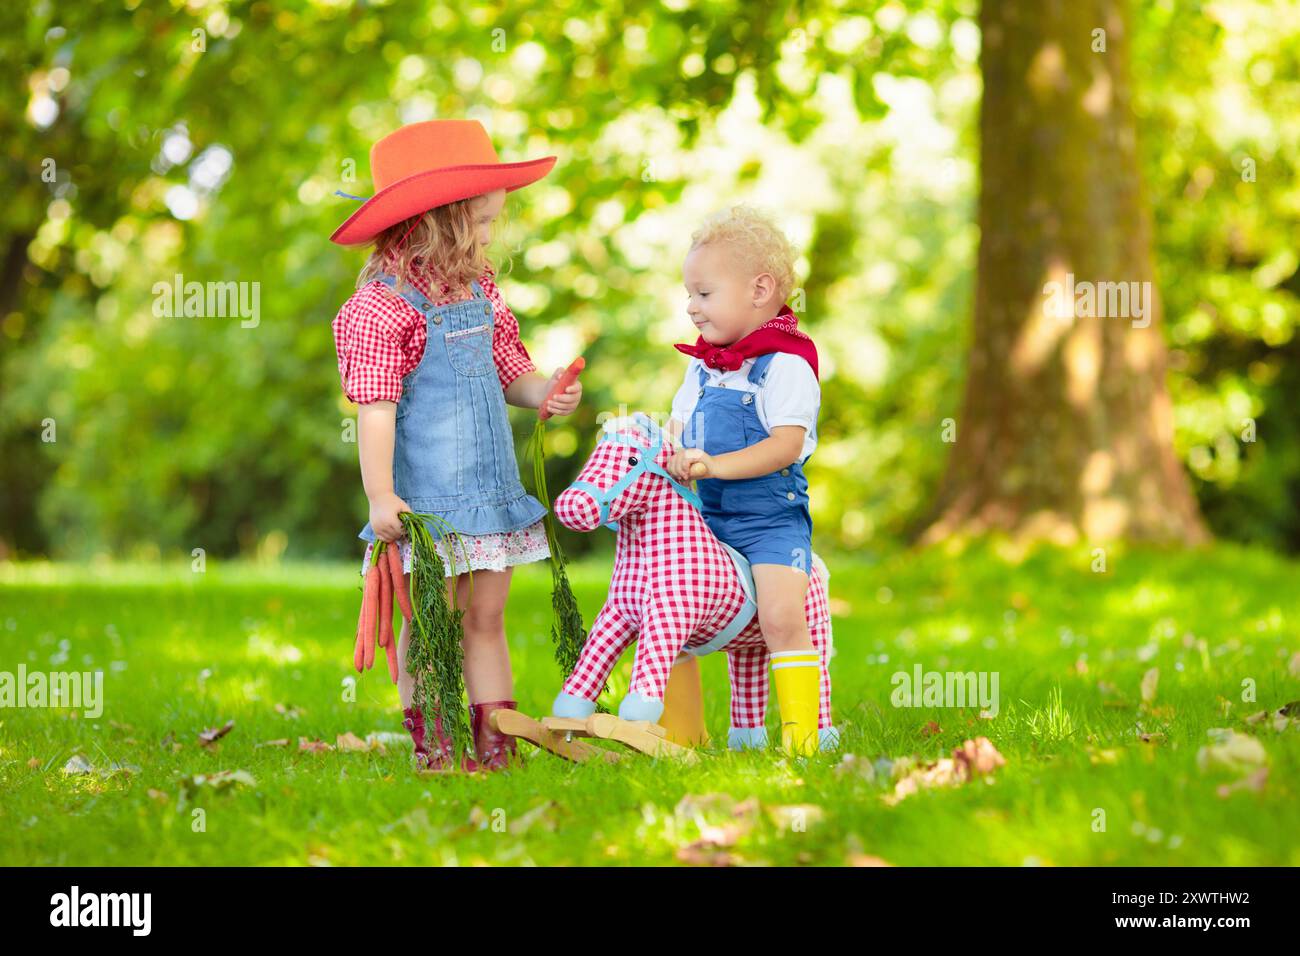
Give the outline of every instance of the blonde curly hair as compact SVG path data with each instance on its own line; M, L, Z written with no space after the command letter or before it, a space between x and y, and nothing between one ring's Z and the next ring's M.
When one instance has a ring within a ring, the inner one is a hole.
M477 239L476 204L482 197L476 196L439 206L408 218L382 231L373 240L374 247L360 273L356 285L358 289L387 271L398 279L396 291L400 293L416 269L427 272L435 282L445 283L451 291L469 293L471 283L485 272L496 273L485 248ZM495 238L505 217L503 209L491 229Z
M745 204L740 204L714 213L692 234L690 251L706 245L725 245L739 265L756 276L766 272L776 280L778 297L784 302L794 288L795 278L794 266L795 252L788 239L770 216L756 208Z

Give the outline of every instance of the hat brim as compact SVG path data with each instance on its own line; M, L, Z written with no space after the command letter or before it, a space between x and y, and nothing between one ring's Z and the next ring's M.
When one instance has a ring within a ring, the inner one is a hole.
M392 184L372 196L333 232L329 240L339 245L354 245L368 242L385 229L410 217L435 207L501 189L513 191L537 181L549 173L556 161L555 155L535 160L515 163L458 166L420 172Z

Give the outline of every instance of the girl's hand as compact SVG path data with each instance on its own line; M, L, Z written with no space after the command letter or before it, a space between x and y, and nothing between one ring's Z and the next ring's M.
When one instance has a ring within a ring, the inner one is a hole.
M569 415L577 408L581 398L582 390L582 385L580 381L576 381L563 392L558 394L547 403L547 409L551 415ZM546 383L543 392L543 396L547 395L556 384L565 372L565 368L558 368Z
M715 471L713 458L698 448L689 448L677 452L669 461L665 469L677 480L683 482L688 482L694 478L706 478L714 476Z
M387 542L391 542L405 536L405 530L398 514L412 511L405 502L393 492L386 492L371 499L369 517L371 526L378 539Z

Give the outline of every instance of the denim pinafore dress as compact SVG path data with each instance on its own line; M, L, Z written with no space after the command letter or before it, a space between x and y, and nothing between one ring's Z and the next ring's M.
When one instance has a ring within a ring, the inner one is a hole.
M494 325L493 306L477 281L472 282L473 298L439 307L410 285L399 294L425 318L427 337L421 363L402 380L402 396L397 406L393 466L394 491L414 512L437 514L462 534L475 535L521 530L540 520L546 512L538 500L525 492L521 482L503 391L492 353ZM376 537L368 521L358 536L371 543ZM425 522L435 539L442 537L442 529L432 522ZM396 277L384 274L378 279L396 290Z
M702 515L715 536L747 557L751 564L767 563L791 566L807 573L811 563L812 524L809 506L808 483L801 464L797 462L788 467L752 478L732 480L709 478L696 480ZM708 372L702 365L699 371L700 390L695 410L682 433L682 447L700 448L711 456L738 451L770 437L757 413L754 392L708 385ZM750 383L761 388L775 352L756 357L747 378Z

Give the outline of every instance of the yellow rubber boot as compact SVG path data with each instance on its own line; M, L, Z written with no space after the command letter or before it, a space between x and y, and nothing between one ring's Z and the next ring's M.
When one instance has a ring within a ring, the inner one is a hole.
M816 650L775 652L771 654L771 663L782 727L782 747L788 754L812 754L818 751L818 721L820 684L819 655Z
M691 656L673 666L665 691L664 710L659 722L666 730L666 737L670 742L689 747L706 747L709 740L703 717L702 684L697 657Z

